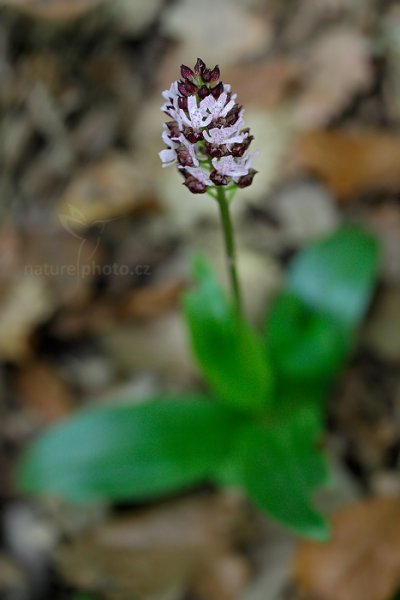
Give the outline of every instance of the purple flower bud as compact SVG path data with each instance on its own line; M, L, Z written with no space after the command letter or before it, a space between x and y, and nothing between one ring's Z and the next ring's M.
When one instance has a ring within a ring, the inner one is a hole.
M221 128L226 126L227 124L226 118L222 117L219 117L213 120L213 127L216 127Z
M196 85L189 81L184 81L186 82L179 82L178 85L178 89L181 95L185 97L187 97L196 94L198 89Z
M194 69L195 74L198 75L202 74L202 73L206 67L205 63L204 62L201 58L197 58L197 61L195 66Z
M210 69L206 68L205 68L202 73L202 77L205 82L208 83L211 81L211 73Z
M184 146L180 146L176 151L177 158L180 165L184 167L190 167L194 166L192 158L188 150Z
M251 185L253 181L254 177L257 173L257 171L253 169L250 169L247 175L243 176L238 180L237 184L239 188L245 188Z
M216 145L208 143L206 145L206 150L208 155L212 158L220 158L226 155L227 155L228 151L225 145Z
M178 88L179 92L182 96L187 97L191 95L191 93L187 90L186 85L186 83L184 82L179 81L178 84Z
M237 104L236 104L227 115L226 118L226 122L228 126L230 126L234 125L237 121L239 117L240 113L243 107Z
M179 97L178 100L178 107L183 110L187 110L188 108L188 102L187 97Z
M217 64L211 72L211 77L210 81L213 82L215 82L219 80L220 78L220 70L218 65Z
M219 82L215 87L211 89L211 93L214 98L217 99L221 96L220 95L224 92L224 87L222 82Z
M210 178L212 182L216 185L221 186L226 185L230 182L231 178L227 176L223 175L215 170L213 170L210 175Z
M196 94L198 91L198 87L193 83L189 81L186 81L185 84L186 89L190 94L191 95Z
M190 143L194 144L198 142L203 139L201 133L194 131L194 129L190 127L184 127L183 133L186 138Z
M178 124L176 121L171 121L166 123L167 126L171 135L171 138L179 138L180 134L180 132Z
M197 194L201 194L206 192L207 186L202 183L194 177L188 174L184 174L185 178L185 180L184 184L192 193Z
M240 144L234 144L232 147L231 152L234 157L242 157L248 149L250 145L254 138L254 136L249 136ZM247 129L242 131L244 132L242 133L247 133L251 130Z
M184 79L187 79L192 80L195 76L195 75L194 71L187 66L182 64L181 67L181 74Z
M198 94L201 100L202 99L203 99L209 95L210 95L210 89L205 85L204 85L199 89Z

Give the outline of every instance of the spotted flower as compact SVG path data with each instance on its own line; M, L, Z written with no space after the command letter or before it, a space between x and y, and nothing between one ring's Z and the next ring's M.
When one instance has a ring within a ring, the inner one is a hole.
M206 105L205 107L203 103L208 99L203 100L199 102L195 95L188 97L187 104L187 111L180 109L180 117L182 122L188 126L196 130L207 127L211 123L213 119L213 115L208 111Z
M218 65L210 70L200 58L193 69L182 64L181 69L181 79L174 82L162 94L165 101L161 109L171 120L165 124L162 139L168 147L160 152L160 158L164 167L177 166L183 176L185 185L194 193L203 193L216 187L229 185L239 187L246 187L251 184L256 172L250 167L254 154L249 154L248 149L253 139L248 128L243 128L243 109L237 102L237 95L232 93L231 86L220 81L220 71Z
M242 133L238 132L238 129L235 125L230 127L213 128L203 132L203 136L205 140L212 144L220 145L225 144L242 143L248 137L248 133Z

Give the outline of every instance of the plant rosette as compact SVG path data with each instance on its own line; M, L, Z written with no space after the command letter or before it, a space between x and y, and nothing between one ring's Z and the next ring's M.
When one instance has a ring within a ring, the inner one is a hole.
M313 505L313 493L329 479L323 451L324 405L330 386L351 352L356 332L374 288L378 265L378 249L373 237L356 227L345 227L302 250L289 265L286 281L267 314L264 332L256 332L245 318L236 263L235 241L230 216L230 204L236 191L251 184L255 175L249 147L253 139L243 121L243 111L229 85L222 83L218 66L210 70L200 58L193 69L182 65L181 78L163 93L165 102L161 109L169 116L161 136L168 147L159 153L163 166L175 166L183 177L185 186L194 194L209 193L216 201L220 211L231 291L230 297L223 291L206 261L200 255L193 260L194 285L183 297L182 306L193 351L209 391L165 396L84 410L39 436L26 451L16 471L18 488L27 493L54 494L75 502L142 500L158 499L208 480L220 486L235 486L243 489L253 503L282 524L303 536L326 540L330 525Z

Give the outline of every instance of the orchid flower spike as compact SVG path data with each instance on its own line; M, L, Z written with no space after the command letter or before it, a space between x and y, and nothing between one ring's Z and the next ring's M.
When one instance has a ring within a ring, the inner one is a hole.
M232 93L230 85L224 84L220 81L220 71L218 65L210 70L199 57L193 69L185 65L181 65L181 79L173 82L170 88L162 93L165 101L161 109L170 119L164 126L162 138L168 147L159 153L164 168L175 165L184 177L184 183L192 193L205 193L211 188L226 186L243 188L250 186L257 171L250 167L255 154L247 151L253 139L248 128L244 128L243 114L244 110L237 102L237 95Z

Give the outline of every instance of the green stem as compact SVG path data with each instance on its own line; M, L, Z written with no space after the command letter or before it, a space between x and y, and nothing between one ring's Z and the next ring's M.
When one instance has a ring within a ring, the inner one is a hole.
M223 186L217 186L217 199L220 209L220 213L223 226L224 238L228 270L234 304L238 315L242 316L243 311L241 294L236 263L236 255L233 229L229 209L229 205Z

